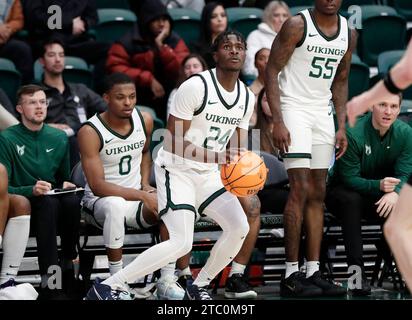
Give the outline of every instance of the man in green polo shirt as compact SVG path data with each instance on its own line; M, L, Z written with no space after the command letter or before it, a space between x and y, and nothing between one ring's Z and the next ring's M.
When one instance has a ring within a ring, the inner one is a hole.
M80 201L75 193L67 193L59 195L47 195L49 191L56 188L63 188L76 187L68 181L70 177L69 164L69 148L67 136L63 131L51 127L43 122L47 114L47 102L45 93L41 87L36 85L22 86L17 95L18 100L16 109L21 115L21 123L10 127L0 134L0 162L7 168L9 184L8 192L29 198L32 209L31 226L34 230L37 242L39 266L41 277L41 286L46 296L54 293L46 289L50 275L49 266L59 265L56 236L58 228L61 236L62 258L60 262L63 269L63 281L70 278L65 275L72 275L72 260L77 257L76 247L80 218Z
M412 130L409 125L397 119L400 112L401 95L393 95L384 102L374 105L372 112L360 118L353 128L347 128L348 148L343 157L336 162L330 173L326 199L326 204L329 211L341 219L347 257L348 266L355 265L364 268L362 253L361 218L371 219L375 218L382 223L390 215L396 204L400 190L412 172ZM364 295L370 294L371 289L364 275L362 281L362 288L353 290L353 294Z

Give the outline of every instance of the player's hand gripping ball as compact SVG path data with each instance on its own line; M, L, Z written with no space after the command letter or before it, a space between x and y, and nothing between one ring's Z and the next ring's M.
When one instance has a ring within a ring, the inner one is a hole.
M257 194L264 186L267 176L268 171L262 158L252 151L247 151L237 157L234 162L221 166L221 180L226 190L238 197L245 197Z

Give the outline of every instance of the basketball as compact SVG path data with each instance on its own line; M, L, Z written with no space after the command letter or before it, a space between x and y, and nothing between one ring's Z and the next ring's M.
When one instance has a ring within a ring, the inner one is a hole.
M247 151L239 156L235 162L221 166L221 180L226 190L238 197L244 197L256 194L263 188L267 177L267 171L268 171L262 158L252 151Z

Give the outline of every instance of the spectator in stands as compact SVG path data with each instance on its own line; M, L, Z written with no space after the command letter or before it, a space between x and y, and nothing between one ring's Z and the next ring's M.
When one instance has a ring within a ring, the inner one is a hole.
M335 164L330 174L325 202L329 211L341 219L347 257L348 266L359 266L362 270L362 288L353 290L353 294L364 295L370 294L371 290L364 273L363 250L361 231L361 218L375 219L382 223L390 215L396 204L400 190L412 172L412 129L405 123L397 119L400 112L401 94L384 99L382 103L374 104L372 112L359 119L355 127L347 129L348 148L345 154Z
M30 32L30 39L37 58L42 53L42 45L44 41L52 36L57 37L64 43L67 55L80 57L87 61L87 63L95 65L94 72L94 84L95 88L100 88L101 80L104 74L104 67L108 51L110 44L97 41L87 32L98 23L98 18L95 0L68 0L64 1L58 0L31 0L24 2L25 19L27 28ZM62 18L62 29L50 28L50 22L54 21L48 12L48 8L53 5L57 5L61 8Z
M202 57L199 54L193 53L187 56L183 59L180 71L179 79L177 82L176 87L171 92L168 99L167 108L167 117L171 106L174 100L175 95L177 91L177 89L180 85L182 83L192 75L196 74L208 69L206 63Z
M146 0L141 5L140 11L138 14L138 22L131 31L126 34L110 48L106 65L107 70L111 73L116 72L125 73L135 81L137 91L139 94L138 104L149 106L156 110L157 115L164 120L166 117L167 99L172 89L176 86L176 82L179 75L179 70L182 60L190 53L184 41L177 34L172 31L172 20L165 7L159 0L151 1Z
M260 50L256 52L255 57L255 65L258 71L258 76L252 83L248 88L255 94L256 100L254 111L250 120L250 127L254 127L256 125L257 117L257 105L258 101L257 97L264 88L264 78L265 70L269 57L270 53L270 49L265 48L261 48Z
M262 48L271 48L272 43L277 34L280 30L284 22L290 17L290 13L288 5L283 1L271 1L265 8L263 14L262 21L258 26L258 28L250 33L247 40L248 49L246 55L246 59L242 73L246 75L258 76L258 71L255 62L255 53Z
M201 25L200 36L198 42L193 44L194 51L202 56L210 69L211 69L217 66L213 57L213 53L211 48L214 41L219 34L227 29L228 25L228 21L226 12L222 3L213 1L206 4L202 11L201 18Z
M14 33L23 29L24 21L23 12L20 0L9 1L1 0L0 5L0 57L10 59L15 65L22 75L22 82L25 84L33 80L33 65L32 52L30 46L26 43L20 40L13 38Z
M43 51L39 61L43 65L44 73L42 84L44 87L48 102L47 116L45 122L51 126L64 131L69 138L70 150L70 167L73 168L76 163L80 160L78 144L76 136L81 124L96 113L101 113L107 109L107 105L101 97L83 84L77 83L66 83L63 78L63 74L65 63L65 50L61 41L57 39L52 39L45 42L43 46Z
M0 161L7 168L9 183L9 192L29 198L32 210L31 219L31 226L34 230L36 235L39 265L43 297L53 297L58 291L47 289L48 281L53 272L50 267L59 264L56 238L58 228L60 233L62 254L60 262L63 271L63 289L67 289L73 279L73 265L72 260L77 257L76 246L78 237L80 218L80 201L75 193L67 193L59 195L47 195L52 189L76 187L70 181L69 160L69 149L67 136L63 132L44 123L47 110L47 101L46 96L42 88L36 85L28 85L20 88L17 94L18 101L16 108L21 115L22 123L11 127L0 133Z
M2 246L3 254L2 263L0 271L0 288L13 285L22 261L29 236L30 220L30 213L31 209L28 199L20 195L8 194L8 176L6 168L0 163L0 246Z

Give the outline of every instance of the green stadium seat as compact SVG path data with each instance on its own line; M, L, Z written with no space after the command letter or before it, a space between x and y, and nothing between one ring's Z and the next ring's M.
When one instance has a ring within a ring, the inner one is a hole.
M249 34L253 31L257 29L258 24L262 22L263 10L258 8L235 7L233 8L227 8L226 11L228 20L229 28L236 30L243 34L246 39Z
M0 58L0 86L4 91L7 95L12 103L15 104L16 102L16 95L17 91L21 84L21 76L17 69L12 61L4 58Z
M353 54L352 57L351 65L348 83L349 87L349 91L348 96L349 99L367 90L369 86L369 67L365 63L364 64L356 54Z
M63 74L64 78L66 82L77 83L83 83L88 87L92 89L93 87L93 80L92 73L89 69L88 65L82 58L69 56L65 56L65 68ZM43 67L38 58L34 64L34 75L35 81L40 82L42 81L43 73Z
M403 121L410 124L412 127L412 100L409 100L403 99L401 105L401 110L399 115L398 118Z
M95 0L97 9L105 9L110 8L123 9L127 9L129 10L130 8L128 0Z
M341 10L347 11L348 8L353 5L363 6L364 5L375 5L379 3L375 0L344 0L342 1Z
M177 33L184 41L187 46L191 48L196 41L198 41L200 33L200 14L194 10L182 8L169 8L168 11L173 20L173 31Z
M285 0L289 7L298 6L302 6L313 7L314 3L314 0Z
M112 43L120 38L128 31L132 28L134 24L137 20L136 15L132 11L124 9L97 9L99 20L97 25L92 29L92 33L94 33L96 40L99 41Z
M359 35L357 51L363 61L370 66L376 66L379 54L386 51L404 49L405 45L406 26L406 22L404 18L397 14L395 9L387 6L377 6L361 6L362 10L362 29L359 30Z
M305 6L298 6L290 7L290 11L292 16L293 16L306 9L314 7L311 5L307 5Z
M409 21L412 21L412 1L410 0L392 0L388 1L388 3L395 8L398 13L404 17Z
M238 31L242 33L246 39L248 35L249 33L256 29L259 23L261 23L261 19L263 14L263 10L258 8L234 7L231 8L227 8L226 10L228 18L228 23L230 28Z
M382 77L400 60L403 55L405 51L403 50L395 50L393 51L389 51L381 53L378 58L378 71L380 76ZM409 87L403 91L403 98L406 99L411 99L412 101L412 86Z

